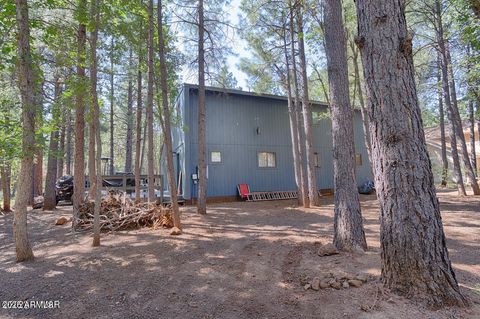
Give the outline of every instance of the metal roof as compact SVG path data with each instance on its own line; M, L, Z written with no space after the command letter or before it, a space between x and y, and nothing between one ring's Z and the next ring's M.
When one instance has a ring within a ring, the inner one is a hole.
M219 87L206 86L206 91L228 94L246 96L259 97L286 101L289 99L285 96L271 94L259 93L234 89L221 88ZM198 89L198 85L194 84L184 83L182 89L186 88L187 89ZM328 107L328 103L317 101L312 101L311 99L310 103L316 105Z

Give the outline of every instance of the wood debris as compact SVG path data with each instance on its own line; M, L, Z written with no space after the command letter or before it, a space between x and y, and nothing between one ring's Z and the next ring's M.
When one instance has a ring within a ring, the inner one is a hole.
M100 217L100 227L101 231L113 231L137 229L144 227L150 227L157 228L159 227L172 228L173 224L172 212L169 206L166 207L158 203L154 203L142 202L136 203L124 193L120 191L110 191L108 195L101 200ZM93 229L94 209L94 202L90 201L84 203L79 209L79 214L74 223L76 230L88 230Z

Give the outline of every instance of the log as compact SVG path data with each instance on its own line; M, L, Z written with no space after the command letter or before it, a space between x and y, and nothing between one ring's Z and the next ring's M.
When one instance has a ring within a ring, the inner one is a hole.
M172 211L170 206L164 206L158 203L154 203L142 202L136 203L123 192L115 190L111 190L108 195L101 200L100 217L100 227L101 231L115 231L130 230L145 227L151 227L155 229L160 227L167 228L172 228L173 224ZM75 230L82 231L93 229L94 201L87 201L79 207L79 214L75 221Z

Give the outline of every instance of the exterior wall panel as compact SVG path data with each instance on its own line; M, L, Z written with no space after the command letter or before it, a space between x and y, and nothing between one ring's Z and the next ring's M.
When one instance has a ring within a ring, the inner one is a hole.
M207 90L206 98L207 110L207 146L208 180L207 196L230 196L237 195L236 184L247 183L252 191L296 190L288 114L286 100L281 98L255 96ZM184 111L183 119L185 136L185 199L197 197L197 188L190 177L196 172L198 149L197 137L198 103L198 94L195 86L185 84L182 102ZM320 167L316 168L318 187L322 189L333 188L332 144L331 123L328 118L323 118L313 127L314 139L314 150L320 154ZM363 165L356 168L359 185L367 179L372 179L363 138L360 113L355 111L355 143L358 153L362 154ZM258 168L257 152L274 152L276 156L276 168ZM212 151L221 151L221 163L212 163L210 157ZM327 107L320 105L313 105L314 111L325 111Z

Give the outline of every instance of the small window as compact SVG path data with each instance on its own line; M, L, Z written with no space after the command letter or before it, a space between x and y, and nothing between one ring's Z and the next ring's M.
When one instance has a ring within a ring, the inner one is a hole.
M330 116L328 112L329 111L312 111L312 124L315 125L319 125L323 119L328 119Z
M258 155L258 166L262 168L269 167L276 167L276 154L272 152L259 152Z
M212 151L211 154L210 159L212 163L221 163L222 161L221 152L219 151Z
M316 111L313 111L312 113L312 117L313 125L317 125L320 124L321 119L321 115L320 112Z
M314 163L315 167L320 167L320 157L319 153L315 152L314 153Z
M355 154L355 162L357 166L361 166L363 165L362 158L361 154L357 154L359 153Z

